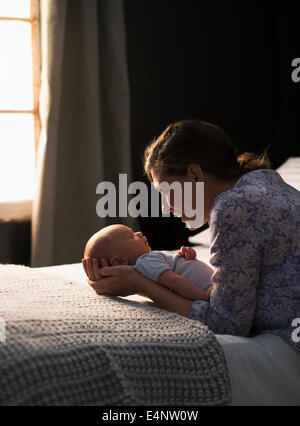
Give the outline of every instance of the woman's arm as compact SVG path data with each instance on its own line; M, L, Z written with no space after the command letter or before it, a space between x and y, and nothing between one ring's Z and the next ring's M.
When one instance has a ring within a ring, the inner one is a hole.
M190 314L191 318L199 321L209 326L212 331L219 334L227 334L243 336L248 336L253 326L257 305L257 290L260 280L260 273L263 256L263 242L264 234L263 219L257 205L231 193L230 199L220 202L211 215L210 229L212 244L210 248L211 256L210 263L215 268L211 280L213 287L210 297L210 302L206 303L198 300L193 303Z
M127 296L131 294L141 293L153 300L158 307L169 311L174 312L186 317L189 317L191 307L194 301L185 298L172 292L168 289L148 279L134 269L133 267L125 265L109 267L104 267L99 269L97 261L90 258L82 260L85 271L89 277L88 282L91 286L99 295L114 296Z

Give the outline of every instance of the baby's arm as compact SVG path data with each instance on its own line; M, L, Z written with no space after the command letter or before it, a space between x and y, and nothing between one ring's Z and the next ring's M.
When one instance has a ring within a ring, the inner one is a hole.
M187 279L175 273L171 270L167 270L162 272L159 277L157 281L160 284L168 288L178 294L186 298L193 300L200 300L209 301L210 293L212 289L212 285L208 290L204 291L193 284Z

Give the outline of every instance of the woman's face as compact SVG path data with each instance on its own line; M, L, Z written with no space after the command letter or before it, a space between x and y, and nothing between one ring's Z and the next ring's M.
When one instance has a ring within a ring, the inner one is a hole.
M179 216L184 223L191 229L196 229L204 225L207 221L211 205L210 206L209 197L206 197L207 193L204 190L204 175L199 165L196 165L191 167L189 165L186 176L160 176L153 171L151 174L154 184L162 194L162 196L165 200L170 210L175 216ZM181 200L174 200L174 192L172 189L168 194L164 194L164 191L157 187L160 182L165 182L170 185L174 184L174 182L179 182L181 189ZM164 200L162 198L162 204L164 204ZM189 185L185 185L185 183L189 183Z

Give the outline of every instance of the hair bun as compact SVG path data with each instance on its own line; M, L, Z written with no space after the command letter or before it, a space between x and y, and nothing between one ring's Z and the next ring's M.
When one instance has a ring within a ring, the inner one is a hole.
M237 161L240 166L241 167L248 170L254 170L258 169L267 168L267 169L271 168L271 163L268 157L268 153L267 152L268 148L267 147L261 155L257 155L253 153L249 152L245 152L237 157Z

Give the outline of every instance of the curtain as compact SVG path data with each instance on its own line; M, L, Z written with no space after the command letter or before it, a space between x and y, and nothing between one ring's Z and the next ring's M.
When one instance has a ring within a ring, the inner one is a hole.
M41 131L37 157L36 192L33 205L31 266L44 266L80 262L86 241L94 232L111 223L124 223L137 229L137 223L132 218L99 218L96 213L96 204L100 197L96 192L96 187L99 182L108 181L115 183L117 187L119 173L127 173L129 183L131 178L129 90L126 56L125 33L122 0L41 0L41 34L42 56L40 105Z

